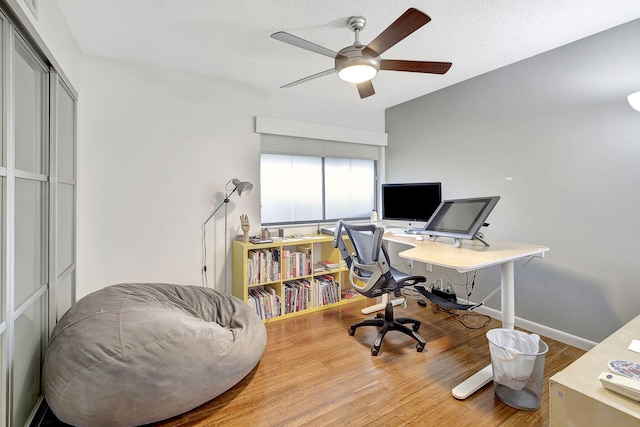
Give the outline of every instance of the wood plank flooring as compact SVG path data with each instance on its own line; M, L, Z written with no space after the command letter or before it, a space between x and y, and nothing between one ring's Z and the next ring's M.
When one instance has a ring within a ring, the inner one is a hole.
M350 325L372 315L361 315L360 309L373 303L369 299L319 312L267 324L268 343L260 363L244 380L217 398L181 416L156 424L160 427L197 426L370 426L545 426L549 425L548 378L582 355L585 351L542 337L550 349L546 357L542 407L536 411L520 411L507 406L494 396L493 385L489 384L466 400L460 401L452 397L451 389L463 380L491 362L485 332L501 325L495 319L482 329L467 329L455 317L431 306L419 307L415 300L409 299L407 308L395 307L396 316L414 317L423 322L419 332L428 341L425 352L417 353L413 340L398 332L390 332L385 338L378 357L371 356L370 347L377 334L377 328L367 327L358 329L353 337L346 333ZM470 317L468 323L479 327L484 323L485 317Z

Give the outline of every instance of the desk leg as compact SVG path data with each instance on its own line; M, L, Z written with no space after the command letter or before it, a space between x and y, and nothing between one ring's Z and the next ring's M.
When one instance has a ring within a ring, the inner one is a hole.
M501 264L501 300L502 322L502 328L514 329L515 323L515 296L514 273L514 262L512 261Z
M511 261L501 264L501 301L502 323L503 328L513 329L515 322L515 296L514 273L514 262ZM461 400L465 399L490 382L493 378L492 366L489 365L484 368L466 380L461 383L452 390L452 395L457 399Z
M389 298L389 294L383 294L381 298L382 298L382 302L365 308L361 310L361 314L368 314L372 313L376 311L384 310L387 302ZM401 304L406 300L403 298L399 298L392 300L393 307Z

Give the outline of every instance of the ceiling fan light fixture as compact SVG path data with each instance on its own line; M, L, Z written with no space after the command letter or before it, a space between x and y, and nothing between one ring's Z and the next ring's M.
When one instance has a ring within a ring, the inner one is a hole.
M370 65L366 64L360 64L358 65L354 65L344 68L338 72L339 77L343 80L353 83L360 83L365 81L370 80L376 75L378 70L374 67Z
M638 111L640 111L640 91L630 94L627 98L629 103L631 107Z

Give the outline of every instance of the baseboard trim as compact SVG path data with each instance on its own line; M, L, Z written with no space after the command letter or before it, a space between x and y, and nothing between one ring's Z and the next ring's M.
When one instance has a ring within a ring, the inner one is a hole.
M523 329L581 349L587 351L594 347L598 343L555 329L515 316L515 325ZM501 311L484 306L480 306L473 311L489 316L494 319L501 320Z

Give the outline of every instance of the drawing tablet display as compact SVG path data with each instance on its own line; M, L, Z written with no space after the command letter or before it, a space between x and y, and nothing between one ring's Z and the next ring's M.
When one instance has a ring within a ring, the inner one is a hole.
M477 233L499 200L499 196L488 197L446 200L442 202L427 223L424 228L423 234L427 234L438 237L451 237L457 239L474 239Z

